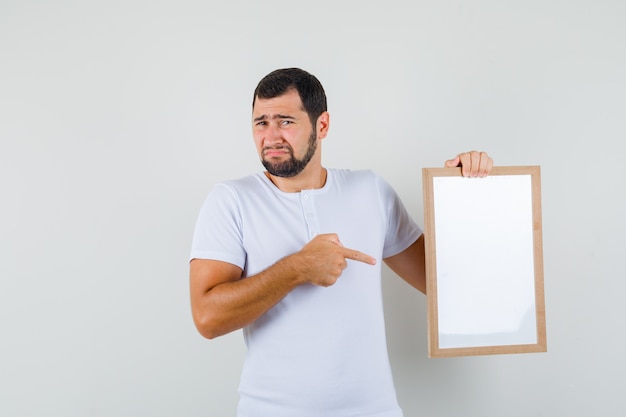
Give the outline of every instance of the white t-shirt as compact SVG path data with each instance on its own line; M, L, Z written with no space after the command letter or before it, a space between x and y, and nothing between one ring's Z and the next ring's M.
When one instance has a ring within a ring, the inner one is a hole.
M375 266L348 260L348 266L334 285L329 287L306 285L299 286L253 323L243 329L248 349L240 385L239 417L399 417L403 414L398 406L387 354L381 290L381 268L383 259L401 252L417 240L422 232L409 216L394 190L374 172L329 169L324 188L293 193L282 192L262 173L218 184L213 188L202 207L196 225L190 258L222 260L241 267L246 278L269 267L281 258L298 251L317 234L336 233L344 246L369 254L378 260Z

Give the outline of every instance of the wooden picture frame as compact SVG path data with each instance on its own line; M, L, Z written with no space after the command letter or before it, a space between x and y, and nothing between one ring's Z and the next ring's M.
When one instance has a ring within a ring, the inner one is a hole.
M539 352L547 352L544 298L540 166L495 167L487 178L463 178L460 168L423 168L424 225L428 314L429 357L442 357Z

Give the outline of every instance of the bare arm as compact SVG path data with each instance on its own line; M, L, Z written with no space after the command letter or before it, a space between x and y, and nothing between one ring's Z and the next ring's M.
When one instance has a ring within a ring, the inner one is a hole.
M199 259L193 259L190 264L190 283L191 303L194 322L198 330L204 337L213 338L240 328L253 321L279 301L290 291L298 285L297 276L292 273L285 273L289 266L287 261L279 262L271 268L253 277L246 279L241 279L242 270L236 266L222 261Z
M322 286L329 286L335 283L347 265L346 259L351 259L375 265L375 259L358 251L343 247L335 234L317 235L300 251L280 260L270 267L256 275L241 279L242 270L237 266L224 262L212 260L195 259L190 262L190 290L193 319L198 330L204 337L213 338L243 327L255 320L277 303L296 287L306 283Z
M399 276L412 286L426 295L425 253L424 246L424 235L422 235L413 244L403 251L393 256L384 259L384 262Z

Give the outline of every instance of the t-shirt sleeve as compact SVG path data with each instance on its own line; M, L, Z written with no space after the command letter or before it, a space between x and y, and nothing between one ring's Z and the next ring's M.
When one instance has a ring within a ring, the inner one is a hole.
M423 234L422 230L410 216L395 190L381 177L377 175L377 180L383 212L387 215L387 224L383 254L383 259L397 254L408 248L411 245Z
M244 270L246 255L243 245L242 227L237 194L230 186L221 183L214 186L201 207L196 223L193 236L190 256L190 260L195 259L209 259L227 262L236 265Z

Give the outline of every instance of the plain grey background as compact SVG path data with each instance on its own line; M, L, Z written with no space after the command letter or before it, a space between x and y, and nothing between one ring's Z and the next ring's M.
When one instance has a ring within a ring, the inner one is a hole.
M317 75L327 90L331 116L330 136L323 142L326 167L372 168L393 184L417 222L423 223L421 167L440 167L445 160L466 149L488 150L498 165L541 165L548 342L548 353L440 359L427 359L425 298L386 270L384 285L389 350L400 402L407 417L586 416L624 416L625 335L624 328L625 261L624 142L626 138L626 3L622 0L462 1L446 0L318 2L251 1L26 1L0 0L0 414L4 416L233 416L244 347L240 331L208 342L197 334L192 324L188 299L188 256L192 229L201 203L214 182L261 170L250 134L251 93L260 78L275 68L299 66Z

